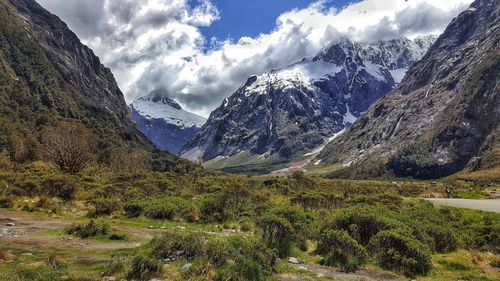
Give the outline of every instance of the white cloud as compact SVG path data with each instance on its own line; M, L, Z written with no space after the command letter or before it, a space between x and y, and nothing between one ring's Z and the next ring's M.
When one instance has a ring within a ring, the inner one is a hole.
M206 41L199 30L199 26L208 26L219 17L218 11L209 0L203 0L194 8L190 7L187 0L88 0L84 1L40 0L42 4L63 18L69 25L101 58L113 71L129 102L160 88L190 110L206 116L245 81L249 76L285 66L306 56L312 56L326 44L343 36L356 40L369 41L440 33L461 10L465 10L473 0L365 0L342 9L326 9L322 1L311 4L308 8L286 12L277 19L275 28L271 33L262 34L255 38L244 37L234 41L212 42L217 48L205 51Z

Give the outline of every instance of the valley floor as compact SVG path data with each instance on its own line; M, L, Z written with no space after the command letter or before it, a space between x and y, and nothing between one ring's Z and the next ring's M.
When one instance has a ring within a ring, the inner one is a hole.
M168 229L176 229L184 231L200 231L206 234L222 237L228 237L236 235L254 235L224 228L215 225L178 223L142 218L133 219L115 218L101 219L111 225L111 231L128 236L127 241L111 241L103 239L80 239L66 234L65 230L71 225L84 219L66 216L6 210L1 210L0 215L0 280L116 280L106 276L110 266L117 262L117 257L128 259L152 239L159 236ZM295 280L299 281L320 280L364 280L368 281L385 280L411 280L394 273L384 271L373 265L353 273L346 273L334 267L322 266L316 263L319 258L306 252L297 253L296 261L292 259L278 261L276 273L267 279L271 281ZM500 280L500 269L492 266L488 263L495 255L474 251L461 250L453 253L433 255L434 270L426 277L420 277L416 280ZM55 276L45 269L41 269L40 264L61 263L52 265L53 269L62 268L63 276ZM165 267L179 267L183 264L166 263ZM19 272L24 272L24 278L19 279ZM173 278L164 280L181 280Z

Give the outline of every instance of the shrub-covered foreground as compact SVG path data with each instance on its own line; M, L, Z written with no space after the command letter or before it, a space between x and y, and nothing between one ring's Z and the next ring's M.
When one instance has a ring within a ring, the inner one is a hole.
M307 259L348 272L353 272L366 266L375 266L410 277L433 274L432 257L440 253L452 253L461 249L500 253L500 219L498 215L447 208L435 208L429 202L402 197L415 197L424 192L432 192L430 183L403 183L398 186L390 182L376 181L353 182L320 179L299 174L288 177L256 177L227 175L162 173L143 170L132 172L120 172L105 168L69 175L62 174L41 162L31 164L0 170L0 208L17 209L32 212L44 212L79 218L85 217L98 220L71 226L67 233L82 238L104 237L109 240L120 239L120 235L112 235L108 226L97 221L151 221L188 224L197 230L171 231L163 230L158 232L161 236L134 250L124 253L103 272L107 275L139 280L176 276L173 280L263 280L276 272L275 262L278 257L284 260L291 256ZM231 228L234 232L208 233L203 230L212 228Z

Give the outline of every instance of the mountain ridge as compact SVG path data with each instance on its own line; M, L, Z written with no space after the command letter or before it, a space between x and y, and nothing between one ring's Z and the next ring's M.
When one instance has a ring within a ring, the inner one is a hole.
M399 85L385 97L371 106L369 110L343 135L329 144L316 160L325 165L339 165L351 175L370 166L376 171L388 170L396 176L408 177L435 178L455 173L467 167L478 167L477 163L488 153L492 159L498 159L498 127L500 116L499 96L500 88L499 82L500 56L499 50L500 24L499 0L477 0L469 8L453 20L422 60L415 65Z
M41 136L45 129L56 127L61 122L81 124L91 131L97 142L97 162L105 164L109 164L111 154L126 151L141 151L153 168L164 171L176 169L184 170L195 166L168 153L158 153L152 144L136 127L132 120L123 95L116 82L110 69L101 64L100 60L91 49L81 43L77 36L72 32L64 22L32 0L0 0L0 68L0 152L7 152L11 160L20 163L35 161L43 158L46 149L41 142Z
M286 160L316 148L350 124L373 102L389 92L396 84L395 77L399 79L401 70L410 67L425 51L432 41L429 37L417 43L408 39L399 39L386 42L363 43L353 42L344 38L338 42L328 45L314 57L308 58L284 68L249 78L233 95L226 99L220 107L214 110L198 135L185 146L181 155L191 159L201 158L205 161L230 158L242 153L264 158L275 156ZM395 58L386 63L381 61L392 56ZM399 48L388 49L391 45Z

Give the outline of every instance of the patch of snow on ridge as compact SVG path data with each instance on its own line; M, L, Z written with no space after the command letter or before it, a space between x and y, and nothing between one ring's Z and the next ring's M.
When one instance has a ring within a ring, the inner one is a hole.
M365 64L365 68L368 73L375 78L380 81L385 81L385 79L383 75L381 74L379 65L376 65L368 61L365 61L364 64Z
M404 68L400 68L400 69L389 70L395 82L396 83L400 83L406 74L406 73L408 69Z
M168 123L173 124L177 126L186 128L195 127L200 127L204 125L206 121L206 119L193 113L186 111L182 109L178 109L168 104L160 102L155 102L150 99L146 98L142 98L135 101L131 105L139 114L145 118L150 119L163 119Z
M337 138L343 133L347 130L345 129L342 130L335 134L326 141L325 144L315 149L311 152L306 154L303 155L305 156L311 156L319 154L326 146L327 144L331 142Z
M342 68L331 63L322 61L323 62L313 61L308 59L285 68L260 75L252 85L246 88L245 96L249 96L253 94L262 94L266 93L271 85L275 88L285 89L292 87L302 86L311 90L314 82L323 80L340 72Z
M344 117L344 124L351 123L349 124L354 124L354 122L358 119L353 115L352 114L350 110L349 105L346 104L347 110L347 112L345 116Z

